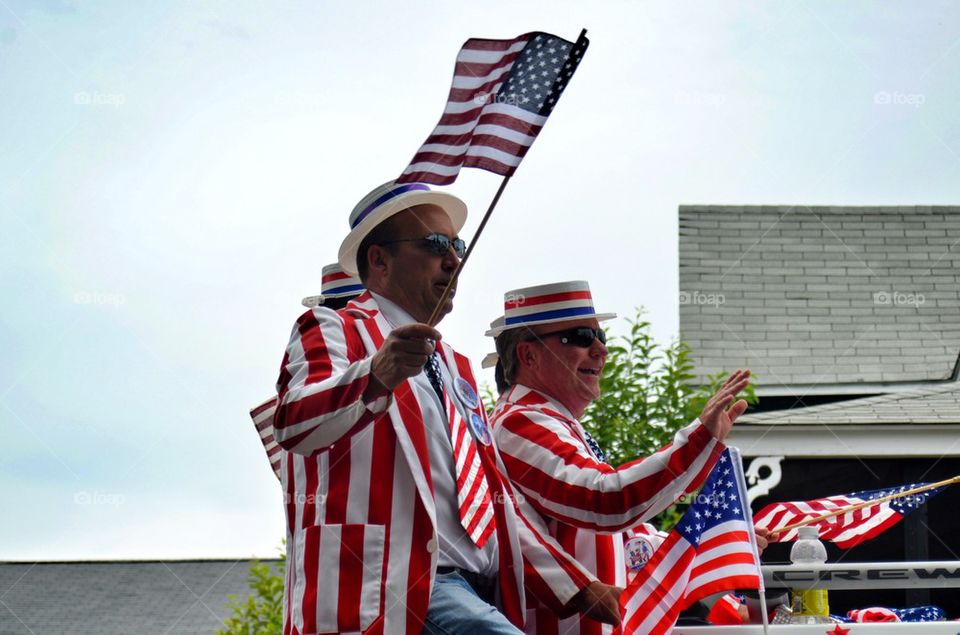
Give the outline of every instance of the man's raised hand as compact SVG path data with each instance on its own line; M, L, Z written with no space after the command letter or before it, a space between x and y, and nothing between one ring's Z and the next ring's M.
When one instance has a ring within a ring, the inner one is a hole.
M442 338L440 332L426 324L414 323L393 329L385 340L383 345L372 357L371 370L372 380L365 397L375 397L392 390L403 381L420 373L430 356L436 350L436 342Z
M747 402L741 399L733 403L736 396L749 385L750 371L746 369L739 369L729 376L719 391L710 398L700 416L700 420L716 439L723 441L729 433L735 420L748 408Z

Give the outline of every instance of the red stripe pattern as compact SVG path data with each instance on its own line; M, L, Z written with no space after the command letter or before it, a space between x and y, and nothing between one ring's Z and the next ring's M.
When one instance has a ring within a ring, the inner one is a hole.
M512 175L549 116L579 63L589 43L584 35L574 43L549 34L534 32L509 40L469 39L457 55L452 85L444 111L438 124L396 182L400 183L419 182L442 185L454 182L462 167L476 167L506 176Z
M901 496L885 502L868 505L857 510L838 515L815 523L818 528L820 538L832 541L839 547L845 549L858 545L882 533L899 522L907 515L925 503L943 488L934 488L923 492ZM847 507L924 486L927 483L914 483L891 488L857 492L800 502L783 502L773 503L763 508L754 518L755 527L773 530L807 520ZM787 542L796 539L798 532L796 528L775 536L775 542Z
M647 534L653 529L641 524L702 484L723 448L700 423L696 422L678 433L672 444L649 458L632 462L616 469L598 459L589 448L579 423L564 414L565 410L550 398L525 386L516 385L501 396L492 418L493 436L513 486L526 504L528 518L535 523L542 524L563 550L604 583L625 587L627 566L623 543L637 532ZM610 633L612 628L586 618L561 615L549 607L534 603L528 614L527 633Z
M364 293L339 312L319 307L303 315L293 329L280 375L274 431L280 451L280 471L285 498L288 567L286 579L284 633L290 635L339 632L416 635L422 632L439 553L433 519L436 513L422 409L410 382L403 382L389 395L367 405L360 398L369 380L370 359L390 329L370 294ZM494 520L480 535L497 533L501 608L509 620L521 628L525 611L524 583L558 611L592 578L547 536L520 520L514 492L501 477L502 466L492 446L477 446ZM443 343L448 371L477 386L465 360Z
M725 450L710 474L705 485L683 517L621 596L622 634L664 635L671 631L680 612L698 600L712 594L733 589L758 589L762 583L759 559L751 538L752 528L746 508L746 497L729 450Z
M277 479L281 479L281 454L283 450L276 441L274 436L273 419L277 404L277 398L274 396L264 401L250 410L250 415L258 434L271 467Z
M485 477L477 444L468 428L468 424L459 414L450 396L449 391L444 391L445 407L450 428L451 442L453 448L458 498L458 506L461 522L466 532L477 546L482 549L494 531L494 512L488 483ZM460 364L448 364L448 368L458 370L453 376L454 384L460 378L459 369ZM441 357L446 361L449 353L445 348L441 348ZM479 409L483 406L479 405L474 415L482 418Z

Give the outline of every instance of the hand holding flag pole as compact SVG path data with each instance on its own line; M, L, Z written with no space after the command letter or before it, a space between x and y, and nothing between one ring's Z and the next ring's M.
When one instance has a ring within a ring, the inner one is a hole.
M452 85L444 111L437 126L399 178L397 183L418 182L445 186L455 181L462 167L477 167L505 176L467 251L447 285L427 324L433 326L510 178L545 123L580 62L589 42L584 28L575 43L544 32L531 32L510 40L469 39L457 55Z

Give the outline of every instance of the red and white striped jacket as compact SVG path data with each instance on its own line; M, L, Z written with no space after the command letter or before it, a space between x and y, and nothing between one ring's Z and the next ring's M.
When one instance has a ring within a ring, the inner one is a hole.
M605 583L624 587L626 583L624 544L635 533L648 533L652 528L641 523L667 508L679 498L701 486L724 448L698 420L677 433L672 443L648 458L635 460L617 469L600 461L589 449L582 428L566 409L546 395L521 385L514 385L501 396L491 419L494 439L513 485L526 500L540 517L550 533L568 553ZM558 633L609 634L613 628L588 618L577 616L562 618L545 606L533 602L528 612L526 632L544 634Z
M370 379L371 357L391 330L369 293L364 293L338 312L319 307L302 315L295 325L280 373L274 435L285 451L280 453L287 522L287 567L284 635L350 632L418 635L422 630L437 567L436 515L423 416L410 380L401 383L390 395L368 405L360 399ZM497 530L501 611L520 628L525 614L524 584L546 605L560 612L578 590L595 579L534 525L524 520L494 447L477 444L494 503ZM454 377L461 376L477 389L468 361L441 341L440 355Z

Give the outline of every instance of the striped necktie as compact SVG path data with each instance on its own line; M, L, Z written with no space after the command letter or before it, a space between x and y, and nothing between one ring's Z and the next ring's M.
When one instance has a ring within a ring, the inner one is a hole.
M433 353L425 368L428 376L445 406L449 424L456 480L458 509L461 523L465 531L478 548L483 548L495 528L494 511L489 486L482 467L479 449L469 429L469 425L458 412L451 398L443 390L437 353Z
M444 401L444 392L438 357L435 351L428 359L427 364L423 367L432 386L439 398L442 404Z

